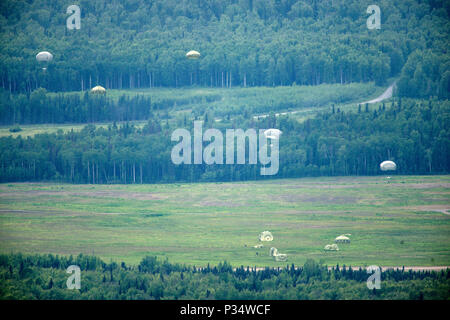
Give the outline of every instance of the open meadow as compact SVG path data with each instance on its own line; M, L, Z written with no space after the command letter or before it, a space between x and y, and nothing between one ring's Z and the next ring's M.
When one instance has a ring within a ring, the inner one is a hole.
M190 118L193 114L199 116L209 111L217 121L222 121L228 117L235 118L244 114L254 114L254 118L265 117L271 112L275 114L291 114L300 120L312 117L320 111L329 110L332 103L342 110L357 110L356 104L366 99L375 97L382 93L386 88L372 83L363 84L359 83L343 84L325 84L317 86L293 86L234 88L217 88L201 87L179 88L159 88L127 90L107 90L107 98L112 101L116 101L123 97L132 98L137 96L150 98L151 103L148 107L159 114L161 123L169 122L175 124L183 121L184 117ZM12 136L33 137L37 134L64 132L79 131L89 123L41 123L33 124L23 123L0 125L0 137ZM51 98L79 95L81 99L86 92L78 91L79 92L53 93L49 92L45 95ZM118 125L128 122L139 128L143 127L148 120L134 120L125 121L116 121ZM101 122L88 122L99 127L106 127L113 124L112 120ZM19 127L21 131L10 131L15 127ZM50 121L46 115L45 121Z
M194 183L131 185L82 185L47 183L12 183L0 185L0 252L49 253L64 255L94 254L104 259L137 264L145 255L153 255L176 262L199 266L218 263L225 260L235 266L284 266L287 262L276 262L268 255L271 246L288 255L288 263L301 264L311 257L328 265L332 264L359 266L377 265L384 266L450 266L450 176L393 176L389 184L383 176L369 177L328 177L228 183ZM334 237L349 233L352 244L340 244L338 252L325 252L324 245L333 243ZM258 234L265 230L272 231L274 238L273 242L263 242L264 247L259 249L252 248L259 243Z

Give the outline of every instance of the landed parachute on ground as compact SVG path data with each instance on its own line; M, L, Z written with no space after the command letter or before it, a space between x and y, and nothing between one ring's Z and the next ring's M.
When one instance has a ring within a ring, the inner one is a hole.
M186 57L189 59L198 59L200 57L200 53L198 51L192 50L187 53L186 52Z
M275 258L275 261L279 261L277 262L283 261L287 261L287 254L283 254L279 253L278 252L277 248L272 247L270 250L269 254L270 256Z
M262 231L264 232L260 233L259 237L259 241L273 241L273 234L272 236L271 232L267 231Z
M383 161L380 165L380 169L383 171L391 171L396 170L397 166L393 161Z
M96 94L106 94L106 89L104 87L100 86L96 86L90 90L91 93Z
M279 138L282 133L283 132L278 129L277 129L271 128L273 129L268 129L264 131L264 135L269 139L279 139Z
M350 243L350 238L348 238L348 237L344 235L341 235L335 238L335 240L336 243Z
M329 251L339 251L339 249L337 245L338 244L329 244L325 246L324 249L324 250Z

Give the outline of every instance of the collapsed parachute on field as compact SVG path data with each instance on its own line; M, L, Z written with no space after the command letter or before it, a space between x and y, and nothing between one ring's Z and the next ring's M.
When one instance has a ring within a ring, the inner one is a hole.
M344 235L341 235L335 238L335 243L350 243L350 238L348 238L348 237Z
M380 169L383 171L393 171L397 169L397 165L392 161L383 161L380 165Z
M273 234L272 236L271 232L267 231L262 231L264 232L260 233L259 237L259 241L273 241Z
M278 252L277 248L272 247L270 250L269 255L272 257L274 257L275 261L279 262L286 261L287 261L287 254L283 254L279 253Z
M337 245L338 244L329 244L325 246L324 249L324 250L329 251L339 251L339 249Z
M187 53L186 52L186 57L189 59L198 59L200 57L200 53L198 51L192 50Z
M106 94L106 89L104 87L100 86L94 86L96 87L92 88L90 92L93 94Z

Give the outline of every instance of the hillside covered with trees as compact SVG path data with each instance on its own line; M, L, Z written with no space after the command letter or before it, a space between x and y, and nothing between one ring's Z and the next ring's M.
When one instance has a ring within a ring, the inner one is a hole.
M393 159L398 165L398 173L403 174L450 173L450 101L401 99L388 108L383 104L376 108L367 105L354 112L344 112L336 108L303 122L288 116L275 117L273 113L268 117L257 120L250 115L246 118L242 116L226 121L216 122L206 113L202 119L204 128L212 127L222 130L224 136L226 128L281 128L284 137L280 141L280 170L276 177L294 177L332 175L366 175L379 174L379 163L386 159ZM87 125L79 132L72 131L65 133L61 131L53 134L39 134L33 137L0 137L0 178L2 182L52 180L79 183L144 183L186 181L233 181L265 178L259 174L259 165L244 165L184 165L174 165L171 160L171 150L176 143L170 140L173 130L178 127L185 127L193 131L193 121L180 117L173 124L154 115L142 129L128 123L121 125L111 124L106 128Z
M67 17L66 10L74 1L1 1L0 9L0 86L9 92L30 92L42 86L50 91L73 91L86 90L98 84L110 89L188 86L192 85L217 87L252 86L308 85L375 81L379 85L384 84L389 77L400 77L399 92L402 96L427 98L432 95L448 99L450 88L450 62L448 53L450 4L444 0L421 1L417 0L381 0L376 3L381 8L381 29L369 30L365 24L369 15L366 11L372 0L206 0L202 1L174 0L155 1L133 0L82 0L75 2L81 7L81 30L67 30L65 26ZM45 73L35 59L36 54L44 50L52 52L55 56ZM193 49L200 51L202 56L198 61L185 60L185 53Z
M147 299L159 300L198 299L202 300L215 299L254 299L265 300L292 299L309 300L313 299L336 300L352 299L377 300L383 299L396 300L445 300L449 298L450 270L440 271L405 272L401 270L381 270L381 289L369 290L366 285L369 274L363 269L336 265L330 270L313 260L307 260L303 266L288 265L278 269L267 268L257 272L247 267L242 266L234 270L232 266L225 262L218 265L200 268L161 261L154 257L146 256L137 266L105 262L94 256L85 256L69 257L50 255L40 255L26 256L19 254L0 255L0 299L40 299L97 299ZM69 265L78 265L81 270L81 290L68 290L66 284L69 275L65 271Z

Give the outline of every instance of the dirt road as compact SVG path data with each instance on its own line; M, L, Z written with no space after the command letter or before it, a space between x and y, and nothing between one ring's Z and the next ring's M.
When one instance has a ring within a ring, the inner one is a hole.
M383 101L392 97L394 88L396 83L395 82L385 90L381 95L374 99L367 101L359 103L360 104L367 104L365 103L371 104ZM294 114L299 112L303 112L306 110L294 110L296 111L283 112L279 113L275 113L275 116L277 116L289 114ZM264 118L268 116L270 114L264 114L262 115L258 115L254 116L254 119ZM221 119L217 120L215 121L221 121L219 120Z
M369 101L367 101L359 103L360 104L366 104L366 103L370 104L380 102L387 99L391 98L393 94L393 88L394 88L396 83L395 82L390 86L378 97Z

